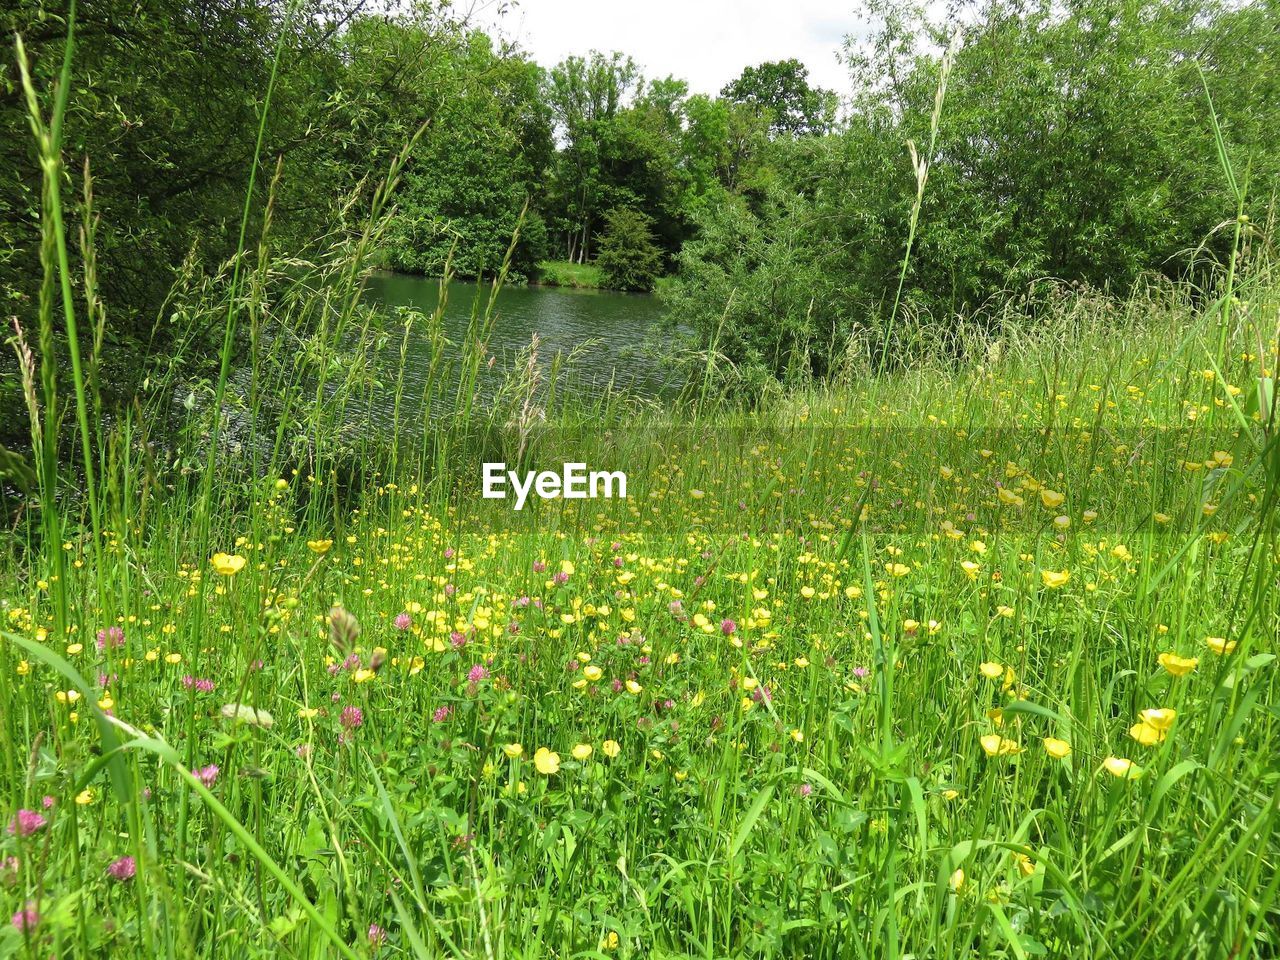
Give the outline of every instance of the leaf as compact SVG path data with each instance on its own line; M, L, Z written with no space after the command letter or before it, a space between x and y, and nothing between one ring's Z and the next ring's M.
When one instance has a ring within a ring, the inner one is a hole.
M775 784L771 783L760 791L740 823L729 850L729 859L736 857L745 843L752 829L772 797L775 789Z

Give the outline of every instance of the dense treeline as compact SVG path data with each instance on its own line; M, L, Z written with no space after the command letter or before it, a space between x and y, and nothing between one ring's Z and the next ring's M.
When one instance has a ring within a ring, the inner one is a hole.
M234 251L264 93L280 53L250 225L251 250L273 189L272 244L292 253L316 236L343 229L393 159L416 134L378 262L399 270L479 276L497 272L519 227L510 265L514 278L533 278L542 259L597 263L613 286L644 290L663 274L672 316L752 378L826 374L851 348L883 353L885 319L902 280L904 329L978 311L1045 276L1123 291L1148 272L1181 275L1220 248L1217 226L1235 215L1215 146L1210 95L1236 169L1247 172L1252 212L1265 215L1275 189L1280 131L1280 1L1076 0L1055 4L983 0L938 26L910 7L877 0L867 12L876 35L846 50L854 92L846 101L812 86L798 61L750 65L716 97L692 93L680 78L647 78L625 53L590 53L547 68L426 2L391 14L363 0L308 0L292 15L276 0L90 0L81 4L66 151L71 171L91 163L101 284L109 306L106 342L120 352L165 349L164 298L178 269L211 271ZM0 286L9 314L29 320L38 272L38 173L14 57L7 55L0 95ZM49 90L60 62L66 28L58 7L21 0L4 16L5 34L22 34L39 90ZM928 171L912 258L900 278L919 180L907 143ZM935 124L943 50L961 22L965 27ZM0 404L15 410L16 378L8 376Z

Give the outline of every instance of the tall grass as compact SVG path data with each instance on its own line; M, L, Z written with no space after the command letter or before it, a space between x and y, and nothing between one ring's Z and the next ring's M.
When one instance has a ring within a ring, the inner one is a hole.
M1124 301L1072 291L1050 298L1034 326L1014 309L973 337L965 365L928 359L898 372L873 371L741 408L698 395L671 408L642 408L611 395L587 404L539 362L537 342L497 391L483 391L502 278L478 293L462 344L447 344L442 311L386 318L361 299L364 266L392 206L401 157L371 196L361 225L291 257L272 252L270 200L261 235L211 277L188 276L165 310L180 333L173 363L157 366L135 408L96 416L105 339L71 364L72 401L59 397L58 328L71 351L78 316L102 329L94 283L91 191L84 198L79 302L59 199L68 56L48 122L26 83L45 178L44 267L35 349L18 342L39 470L38 518L23 529L19 563L0 572L0 815L16 829L0 837L0 956L389 956L1236 957L1277 952L1276 497L1280 487L1274 389L1280 298L1264 263L1232 261L1208 296L1157 285ZM573 460L630 473L628 500L541 503L520 514L478 496L480 462L499 459L533 468ZM220 334L217 377L202 384L184 371L210 329ZM59 428L74 408L82 483L60 471ZM426 372L406 370L412 340L432 345ZM1240 211L1233 226L1240 251L1260 232ZM19 829L19 809L47 822Z

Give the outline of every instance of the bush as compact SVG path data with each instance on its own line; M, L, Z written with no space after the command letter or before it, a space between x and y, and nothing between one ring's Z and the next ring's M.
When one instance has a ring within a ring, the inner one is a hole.
M611 210L606 216L606 230L600 244L597 260L606 287L620 290L650 292L661 272L662 254L654 239L652 218L631 208L619 207Z

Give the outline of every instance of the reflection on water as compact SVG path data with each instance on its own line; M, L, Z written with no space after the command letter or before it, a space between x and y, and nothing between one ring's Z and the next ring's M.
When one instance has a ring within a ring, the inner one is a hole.
M670 370L658 359L660 304L655 296L513 285L499 292L494 329L487 348L494 360L477 388L482 400L490 397L536 332L540 341L538 363L546 379L556 356L578 352L568 376L575 390L599 394L612 388L645 398L657 398L674 392ZM407 306L429 314L436 309L439 287L437 280L379 272L368 279L367 299L393 308ZM445 335L452 351L464 339L476 297L481 297L481 311L490 293L490 286L456 282L449 285L444 320ZM419 398L431 364L430 345L423 335L415 334L410 337L406 360L404 397ZM388 345L390 364L399 363L399 342Z

